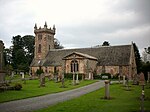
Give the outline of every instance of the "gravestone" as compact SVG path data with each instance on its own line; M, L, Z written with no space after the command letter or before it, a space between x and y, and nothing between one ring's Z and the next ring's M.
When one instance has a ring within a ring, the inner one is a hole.
M45 74L43 72L40 76L40 87L45 87Z
M73 85L76 85L75 77L75 73L73 71L73 83L72 81Z
M139 81L139 79L138 74L135 74L133 80L133 85L138 85Z
M118 75L118 80L120 85L120 75Z
M64 81L65 83L64 77L64 73L63 71L61 80L62 84L62 88L66 87L65 86Z
M109 88L110 81L108 80L103 81L105 82L105 99L110 99L110 95Z
M89 81L91 78L91 72L89 72Z
M145 94L144 93L145 79L144 75L141 71L139 79L139 85L143 86L142 87L141 101L141 112L144 112L144 100Z
M76 79L76 84L79 84L78 74L77 72Z
M123 75L123 84L125 87L126 84L126 82L125 77L127 76Z
M126 90L129 90L129 76L127 74L126 79L126 88L127 86Z
M20 72L20 74L23 80L25 78L24 73L25 72Z
M145 78L143 73L141 71L139 79L139 85L144 86L145 84Z

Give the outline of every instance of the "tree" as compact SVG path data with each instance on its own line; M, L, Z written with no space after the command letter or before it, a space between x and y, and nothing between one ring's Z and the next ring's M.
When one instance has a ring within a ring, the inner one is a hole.
M140 73L141 71L142 63L140 55L138 48L134 42L133 44L134 51L135 57L135 58L137 69L137 73Z
M26 72L29 71L29 67L31 62L33 58L34 52L34 36L28 35L27 35L23 37L22 37L19 35L15 36L12 39L12 63L13 69L22 70Z
M60 46L60 41L59 43L58 39L54 38L54 48L57 49L61 49L65 48L61 45Z
M33 59L34 55L34 46L35 38L34 40L35 37L31 35L27 35L23 37L22 36L23 42L23 48L25 52L25 55L27 58L28 65L30 65Z
M142 63L141 71L143 72L146 80L148 79L148 72L150 72L150 62L145 62L147 63Z
M102 45L103 46L110 46L110 43L108 41L104 41Z
M23 43L22 39L20 35L16 35L18 36L14 36L12 39L12 45L13 43L12 48L12 63L13 69L18 69L18 65L22 63L23 59L25 62L25 59L23 47Z
M9 48L5 48L4 51L4 59L5 65L13 63L12 62L12 48L11 47Z

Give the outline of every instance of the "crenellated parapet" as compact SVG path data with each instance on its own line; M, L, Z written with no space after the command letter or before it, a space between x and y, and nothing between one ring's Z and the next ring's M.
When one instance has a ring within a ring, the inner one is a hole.
M37 24L35 24L34 31L35 34L40 33L50 33L54 35L55 35L55 31L56 31L55 25L54 24L52 29L51 26L49 29L46 22L45 21L44 28L41 28L41 25L38 29Z

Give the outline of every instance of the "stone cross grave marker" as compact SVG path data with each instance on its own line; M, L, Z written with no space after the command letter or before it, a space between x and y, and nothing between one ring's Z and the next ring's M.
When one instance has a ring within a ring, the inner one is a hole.
M144 92L145 78L143 73L141 71L139 81L139 85L143 86L142 87L141 101L141 112L144 112L144 96L145 98Z

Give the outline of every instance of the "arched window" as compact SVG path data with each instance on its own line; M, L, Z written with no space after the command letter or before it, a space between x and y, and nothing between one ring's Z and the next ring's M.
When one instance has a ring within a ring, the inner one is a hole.
M78 61L74 60L72 61L71 62L71 72L78 72Z
M38 36L38 40L42 41L40 40L42 40L42 35L40 33Z
M38 53L41 53L41 44L39 44L38 49Z
M51 47L49 44L49 49L50 51Z

